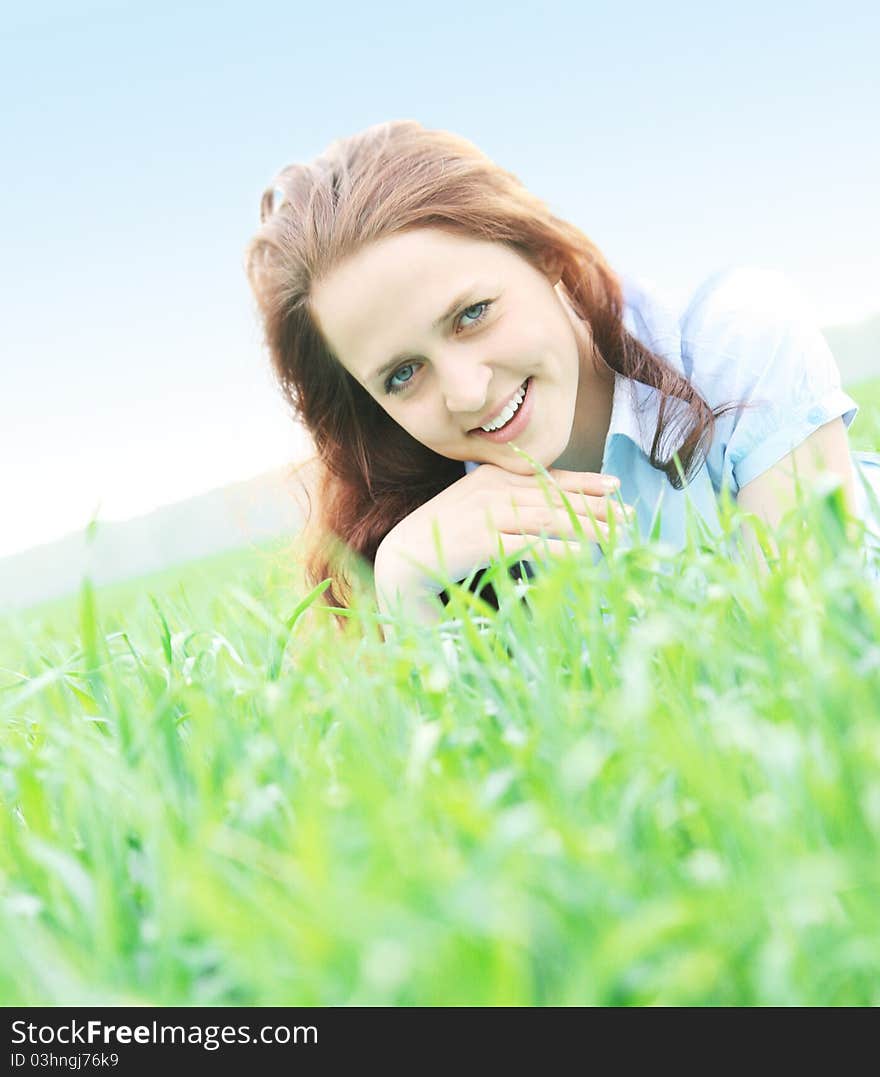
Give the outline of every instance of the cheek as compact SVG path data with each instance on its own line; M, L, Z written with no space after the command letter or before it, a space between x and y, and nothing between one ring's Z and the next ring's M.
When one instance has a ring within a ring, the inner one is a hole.
M384 409L395 422L419 442L426 444L438 435L438 418L436 410L422 400L396 404L392 403Z
M547 328L540 318L532 316L526 316L516 320L511 320L501 326L492 343L496 355L500 357L508 356L529 355L542 351L546 348Z
M535 356L553 352L557 353L566 351L571 333L565 331L569 328L557 318L555 310L544 310L526 315L501 327L497 343L499 351L514 356L518 355Z

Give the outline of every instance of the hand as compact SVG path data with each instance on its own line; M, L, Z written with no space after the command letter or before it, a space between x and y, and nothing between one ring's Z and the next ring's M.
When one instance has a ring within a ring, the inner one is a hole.
M516 552L544 537L551 553L579 547L583 541L603 542L608 536L608 513L613 512L620 521L633 513L611 500L609 483L620 484L616 478L595 473L549 469L550 489L541 475L519 475L491 464L483 464L413 511L388 533L376 552L375 575L381 606L384 592L393 599L395 591L415 597L424 592L439 593L443 586L434 575L459 580L475 569L486 567L498 554L499 542L504 553ZM563 503L563 495L570 501L571 513Z

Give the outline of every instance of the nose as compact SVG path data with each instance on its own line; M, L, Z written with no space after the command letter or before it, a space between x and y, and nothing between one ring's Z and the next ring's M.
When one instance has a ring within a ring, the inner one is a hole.
M491 367L485 363L478 363L471 360L466 362L446 363L439 373L441 388L448 411L457 414L472 414L478 417L480 412L485 408L488 398L488 391L492 376Z

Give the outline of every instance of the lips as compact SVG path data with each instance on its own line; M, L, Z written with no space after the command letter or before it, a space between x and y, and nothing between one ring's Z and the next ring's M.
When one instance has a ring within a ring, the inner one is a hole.
M508 422L519 409L524 401L528 378L523 383L504 400L488 412L478 425L471 429L470 433L485 432L482 428L498 422L505 413L507 409L513 407L513 411L507 417Z
M533 378L529 377L525 383L525 395L517 410L502 427L488 432L479 427L472 430L470 434L481 439L503 443L519 438L529 424L534 403ZM497 411L487 416L490 420L498 415ZM506 403L501 409L503 414Z

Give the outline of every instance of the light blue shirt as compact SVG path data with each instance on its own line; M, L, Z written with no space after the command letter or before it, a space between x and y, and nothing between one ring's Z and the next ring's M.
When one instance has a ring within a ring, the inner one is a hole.
M782 275L761 269L733 268L710 277L685 304L678 303L645 280L622 276L625 329L690 380L712 409L729 402L747 401L754 407L734 409L717 419L706 462L684 490L674 489L663 472L650 466L650 449L656 428L660 394L653 388L615 374L612 414L603 452L602 471L620 477L622 499L635 507L641 535L649 535L659 510L661 540L680 548L686 544L686 501L690 501L712 533L721 532L717 500L724 485L734 497L741 488L785 457L819 427L840 416L848 429L859 411L856 402L842 388L838 367L823 336L799 297ZM880 543L880 513L874 511L866 485L880 501L880 455L852 452L856 473L856 511ZM677 444L661 442L660 455L665 461ZM479 464L467 462L464 470L471 472ZM666 436L675 437L674 422Z

